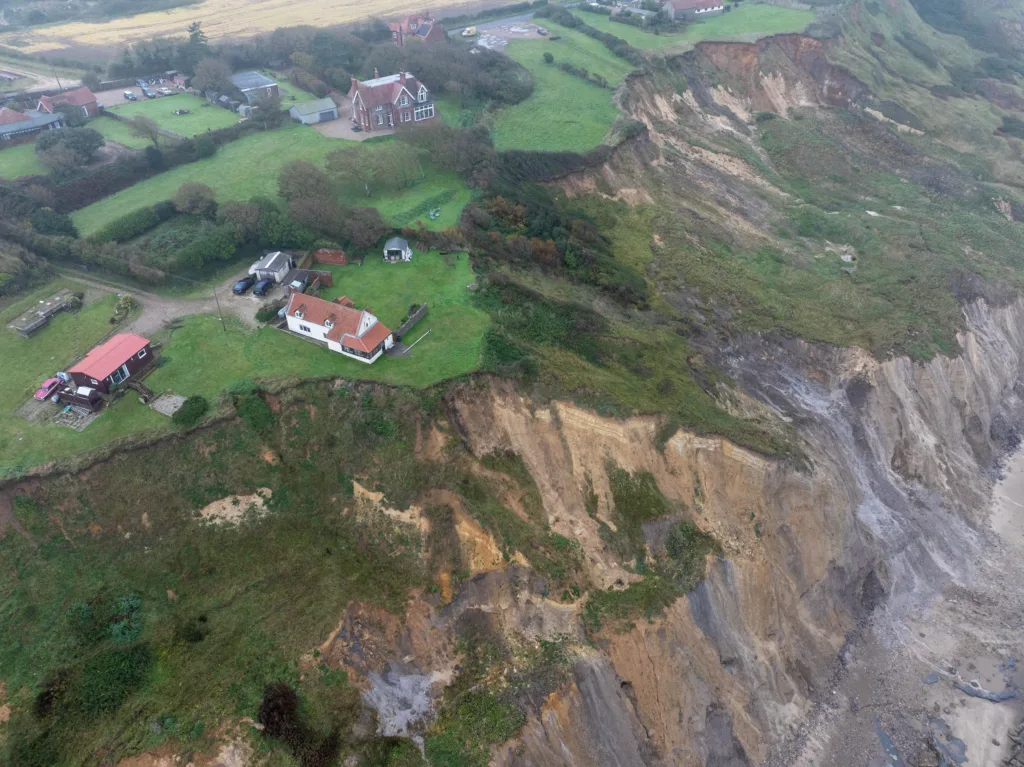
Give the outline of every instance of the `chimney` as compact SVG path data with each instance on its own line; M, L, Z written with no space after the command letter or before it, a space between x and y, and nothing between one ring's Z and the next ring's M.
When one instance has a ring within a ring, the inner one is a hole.
M407 73L403 71L400 75L400 81L403 85L406 83L407 77Z
M375 79L379 78L379 71L375 66L374 73L374 79Z

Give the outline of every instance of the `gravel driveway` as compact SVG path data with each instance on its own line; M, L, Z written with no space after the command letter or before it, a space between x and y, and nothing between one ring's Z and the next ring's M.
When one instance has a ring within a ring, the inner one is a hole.
M217 301L212 294L208 298L180 299L164 297L145 291L98 282L72 273L60 272L61 277L106 294L122 292L130 293L140 304L141 312L123 331L149 336L164 328L169 323L186 316L200 314L218 315ZM229 288L248 271L245 270L216 286L221 310L225 316L239 319L247 326L254 329L260 327L254 316L265 300L252 296L234 296Z

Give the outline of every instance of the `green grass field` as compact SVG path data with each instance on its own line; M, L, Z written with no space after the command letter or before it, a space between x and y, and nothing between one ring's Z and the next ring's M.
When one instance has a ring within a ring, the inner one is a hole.
M234 382L246 379L277 379L339 376L421 387L471 372L479 367L481 338L490 321L485 313L471 306L467 286L475 280L466 254L453 255L451 264L435 252L415 255L413 262L405 264L384 264L381 259L368 258L364 265L335 268L335 287L323 295L328 298L347 294L361 308L371 308L383 323L396 330L411 303L430 303L430 313L410 333L406 340L412 343L430 328L431 332L407 358L397 360L384 356L372 365L353 360L271 327L252 333L230 324L225 334L216 318L208 316L187 317L182 328L172 333L162 352L170 361L147 378L147 385L157 391L169 388L181 393L215 397Z
M364 266L335 267L335 286L324 297L348 295L362 308L372 308L383 323L396 330L412 303L429 303L431 312L404 339L410 343L432 330L408 357L396 360L385 356L370 365L334 353L271 327L254 332L232 321L224 332L217 317L202 315L185 318L180 329L155 334L152 340L162 342L164 363L145 381L155 392L169 389L185 395L202 394L214 402L229 385L244 379L289 380L335 376L422 388L478 369L483 335L489 324L488 314L472 306L466 286L476 280L465 253L445 257L432 252L416 255L410 264L386 264L379 258L368 258ZM13 413L29 399L41 382L74 362L74 326L78 325L79 357L109 332L114 296L89 304L77 315L58 314L49 326L27 341L6 328L6 323L26 307L64 287L80 289L79 283L57 280L0 310L0 359L16 362L0 383L0 395L7 409L0 421L0 479L30 467L76 455L135 433L171 430L170 421L139 404L136 397L123 397L81 433L47 423L29 423Z
M557 68L557 64L564 61L604 76L613 87L621 82L632 68L627 62L611 54L603 45L581 34L559 27L560 40L511 40L505 52L526 68L533 77L534 91L525 101L496 113L493 122L495 145L498 150L517 149L547 151L567 150L584 152L600 144L619 114L614 104L612 91L584 81ZM555 59L554 65L543 62L544 52L551 52Z
M180 185L191 180L206 183L214 189L220 201L243 200L255 195L277 198L277 180L281 167L293 160L305 160L321 166L328 152L354 144L324 137L309 128L291 126L274 131L254 133L221 147L214 157L179 167L144 181L74 213L73 218L82 235L88 235L126 212L171 197ZM357 188L341 195L343 204L377 206L386 221L399 228L422 218L429 229L441 229L454 225L462 209L470 198L470 190L455 174L436 171L424 163L425 179L409 188L398 189L391 185L379 187L368 200ZM440 196L446 197L453 192L454 197L441 203L442 217L431 222L422 208ZM357 144L365 152L386 151L390 141Z
M317 96L294 85L283 75L274 72L264 71L261 73L277 82L283 105L286 108L297 102L301 102L315 100Z
M41 175L46 173L38 159L34 143L28 143L6 148L0 151L0 178L7 179L15 179L23 176L34 175Z
M143 149L151 144L150 140L132 135L130 126L112 118L101 116L89 122L88 127L98 131L106 140L115 142L134 149Z
M611 21L608 17L593 13L579 12L575 14L580 20L595 28L625 40L633 47L646 50L658 50L671 47L690 47L686 44L712 39L719 40L742 39L802 31L815 17L814 12L780 7L767 4L745 4L732 6L733 10L692 23L683 33L657 35L629 25Z
M145 116L155 121L161 128L189 137L235 124L239 119L237 115L190 94L176 94L178 95L147 99L141 98L135 102L126 102L111 108L110 111L127 118ZM180 108L191 111L189 115L176 115L172 113Z
M106 414L81 433L47 423L31 423L14 414L27 401L42 382L75 361L75 332L77 327L79 357L112 330L108 320L113 313L114 297L110 296L84 307L77 315L63 313L54 317L48 326L29 339L24 339L6 327L8 322L32 304L51 295L61 288L81 289L76 283L59 280L27 295L15 303L6 305L0 312L0 359L5 360L7 372L0 382L0 398L4 403L4 411L0 419L0 479L13 469L41 464L53 458L63 457L96 447L126 433L161 425L161 417L129 398L120 401Z

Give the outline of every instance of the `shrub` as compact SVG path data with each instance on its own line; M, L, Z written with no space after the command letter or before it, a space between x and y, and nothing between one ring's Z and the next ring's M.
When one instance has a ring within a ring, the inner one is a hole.
M269 406L258 393L239 395L235 400L235 405L238 415L254 430L259 432L266 431L274 425L274 416Z
M104 144L105 140L98 131L88 128L66 128L58 130L41 132L35 144L35 151L40 154L59 146L65 146L81 156L84 162L91 160L98 148Z
M111 650L97 655L83 664L80 678L72 694L74 707L82 714L93 716L116 710L134 692L144 684L153 662L152 655L147 645L138 645L130 648Z
M160 221L166 221L176 216L178 212L173 202L169 200L162 200L157 202L152 206L152 210Z
M172 415L172 422L180 428L189 428L197 424L207 412L209 408L209 404L207 400L200 395L193 395L185 400L181 407Z
M124 242L142 234L152 229L160 223L160 218L152 207L144 207L113 220L88 238L97 243L118 242Z
M32 228L41 234L48 235L77 237L78 233L71 219L68 215L56 212L52 208L47 207L39 209L32 213L30 220Z
M549 52L545 52L543 55L543 59L545 63L550 64L554 63L554 55Z
M263 306L256 313L255 317L258 322L269 322L276 318L283 304L277 303Z
M198 268L208 263L230 260L235 255L238 245L234 232L230 227L225 226L216 228L209 233L196 238L186 246L178 250L175 255L175 260L179 267Z
M217 205L214 192L208 185L195 182L186 182L179 187L174 197L174 205L179 212L212 219L216 213Z

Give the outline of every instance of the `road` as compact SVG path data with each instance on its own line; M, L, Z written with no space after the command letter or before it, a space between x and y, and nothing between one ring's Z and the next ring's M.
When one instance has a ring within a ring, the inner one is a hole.
M535 11L523 14L504 18L472 25L480 32L484 32L490 29L509 24L530 22L535 15ZM468 27L464 27L448 31L449 35L454 37L461 36L461 32Z
M102 282L71 272L57 271L63 278L105 293L128 292L140 303L141 311L135 319L124 328L124 332L133 332L147 337L162 329L169 323L186 316L200 314L218 315L218 300L211 294L207 298L181 299L171 298L125 286L119 286L106 280ZM225 317L234 317L253 329L260 327L254 316L266 299L259 299L253 296L236 296L231 293L231 285L247 272L244 271L216 286L221 311Z

